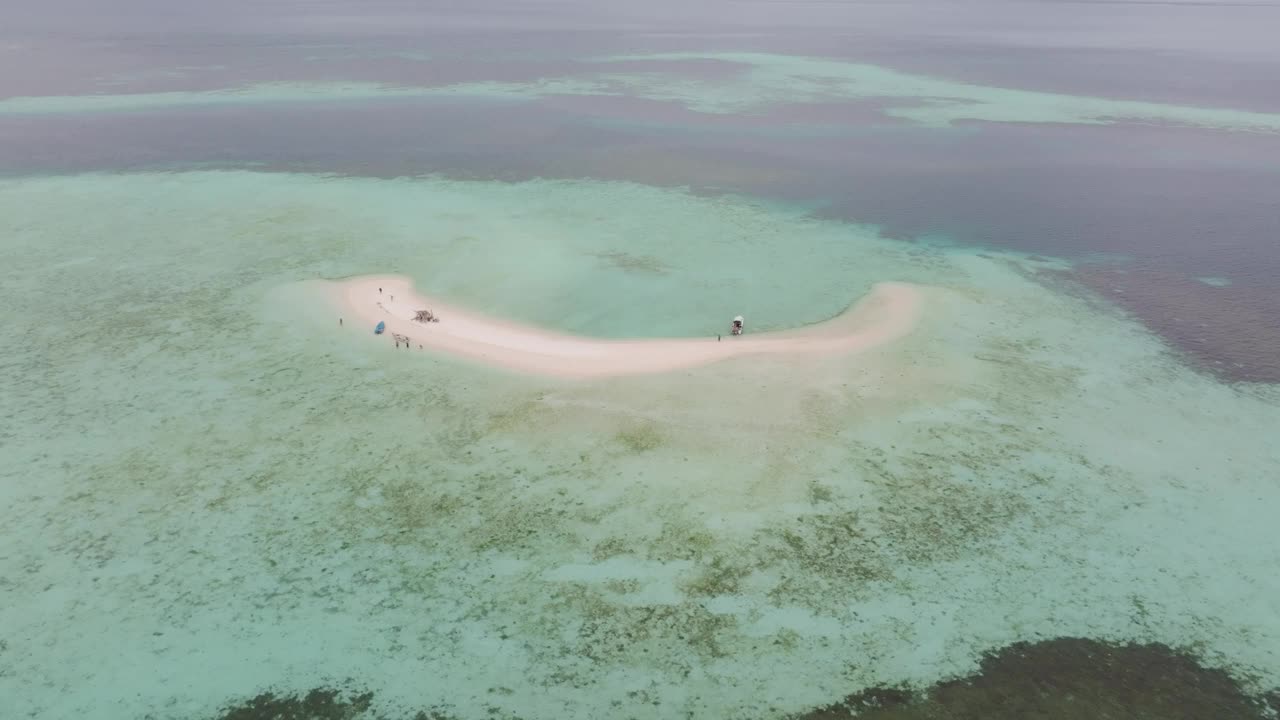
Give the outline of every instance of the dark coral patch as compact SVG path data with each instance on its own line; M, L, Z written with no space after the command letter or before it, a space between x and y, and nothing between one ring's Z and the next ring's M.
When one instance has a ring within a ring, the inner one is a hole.
M1280 326L1273 321L1280 311L1280 298L1272 289L1255 284L1239 283L1226 287L1215 287L1191 277L1175 273L1121 266L1083 265L1071 271L1043 271L1042 277L1074 280L1130 312L1149 328L1164 338L1192 366L1228 382L1280 383Z
M263 693L240 705L228 709L216 720L354 720L365 717L373 697L371 692L345 698L337 690L317 688L302 696L279 697L271 693Z
M978 675L941 683L918 695L896 688L875 688L853 695L838 703L796 716L796 720L836 720L855 717L861 720L1071 720L1112 718L1118 720L1263 720L1276 711L1276 691L1255 699L1224 671L1204 667L1192 658L1160 644L1118 645L1078 638L1062 638L1036 643L1017 643L985 657Z

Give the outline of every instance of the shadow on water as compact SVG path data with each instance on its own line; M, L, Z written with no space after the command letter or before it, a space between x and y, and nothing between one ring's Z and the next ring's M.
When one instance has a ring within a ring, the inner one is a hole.
M790 720L840 720L852 717L867 720L1002 720L1007 719L1076 720L1086 718L1124 718L1128 720L1262 720L1275 717L1280 708L1280 688L1254 697L1224 670L1204 667L1197 659L1161 644L1115 644L1080 638L1059 638L1035 643L1016 643L985 656L979 672L969 677L942 682L918 693L902 687L876 687L863 690L830 705L790 716ZM420 720L452 720L453 716L432 709L409 715L384 716L371 711L372 693L347 694L335 689L317 688L301 696L277 696L267 693L222 711L214 720Z

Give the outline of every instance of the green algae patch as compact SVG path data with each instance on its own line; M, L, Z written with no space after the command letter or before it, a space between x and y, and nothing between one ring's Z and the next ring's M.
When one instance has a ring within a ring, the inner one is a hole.
M595 257L599 258L603 265L630 273L653 274L663 274L669 271L668 265L659 258L649 255L637 255L622 251L608 251L610 252L594 253Z
M629 453L641 453L655 449L661 446L664 441L663 433L657 426L651 423L644 423L624 428L615 435L616 442Z

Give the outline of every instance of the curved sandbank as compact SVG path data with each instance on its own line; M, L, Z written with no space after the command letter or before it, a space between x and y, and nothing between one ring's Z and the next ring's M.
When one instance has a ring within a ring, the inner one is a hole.
M400 276L366 276L326 284L349 326L371 331L380 320L386 323L386 341L391 342L393 333L409 337L414 345L518 372L572 378L589 378L659 373L701 366L740 356L765 354L803 356L857 353L889 343L910 333L918 321L923 296L916 287L901 283L882 283L840 315L820 323L788 331L751 334L748 317L747 335L728 336L729 317L724 319L724 337L615 340L585 338L519 324L469 311L416 294L410 279ZM441 321L425 323L414 320L417 310L430 309Z

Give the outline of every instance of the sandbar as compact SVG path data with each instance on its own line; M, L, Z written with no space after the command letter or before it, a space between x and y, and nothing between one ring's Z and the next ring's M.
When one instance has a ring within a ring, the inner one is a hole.
M708 365L736 357L756 355L808 356L858 353L890 343L911 333L919 320L922 302L922 291L908 283L882 282L842 313L826 321L785 331L750 334L749 317L746 335L729 336L730 318L724 318L724 337L684 338L606 339L582 337L487 316L417 294L409 277L377 274L326 283L326 290L342 315L345 327L369 329L370 336L391 343L394 335L408 337L414 350L416 346L521 373L568 378L595 378L662 373ZM415 319L419 310L431 310L439 322L422 322ZM382 337L371 334L378 321L386 323Z

